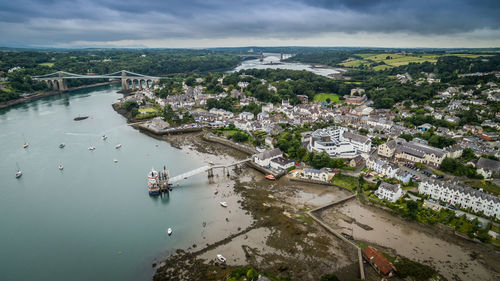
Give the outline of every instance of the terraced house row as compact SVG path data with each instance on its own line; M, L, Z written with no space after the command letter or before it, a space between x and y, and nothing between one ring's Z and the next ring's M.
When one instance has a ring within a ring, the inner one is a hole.
M453 205L459 206L465 209L469 208L476 212L483 212L484 215L499 218L500 216L500 198L496 196L486 193L481 190L477 190L469 187L460 185L455 182L446 182L429 179L424 179L419 185L418 189L419 193L428 195L434 199L443 201Z

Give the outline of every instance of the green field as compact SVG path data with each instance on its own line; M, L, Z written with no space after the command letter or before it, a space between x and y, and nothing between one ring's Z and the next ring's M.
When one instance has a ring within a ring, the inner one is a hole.
M43 63L38 64L41 66L53 67L54 65L54 63L48 62L45 62Z
M388 53L381 54L355 54L363 59L355 58L349 58L340 64L346 67L358 67L362 65L370 66L375 63L385 62L385 65L378 65L373 67L374 70L382 70L397 66L406 65L413 62L416 63L428 62L435 63L440 55L428 54L410 54Z
M338 103L340 102L339 97L337 94L334 94L323 93L315 95L313 101L316 102L326 102L326 99L329 98L331 102Z

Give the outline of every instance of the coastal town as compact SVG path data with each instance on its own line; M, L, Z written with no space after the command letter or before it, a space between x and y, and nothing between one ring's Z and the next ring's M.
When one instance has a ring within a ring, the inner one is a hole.
M417 60L426 53L394 52L358 54L353 51L333 66L316 64L305 70L292 70L297 63L284 60L280 54L267 54L271 63L255 58L241 64L284 67L278 69L244 67L221 72L171 74L164 76L152 73L146 75L124 70L106 74L57 72L33 77L34 86L49 90L23 94L0 105L8 107L21 103L37 104L70 96L66 91L86 89L97 99L102 92L107 108L91 113L85 106L72 118L78 125L53 134L62 139L56 158L69 151L76 154L53 167L62 175L75 172L73 160L81 158L77 166L96 165L103 157L114 166L105 168L107 173L128 171L131 176L119 176L125 181L144 180L131 165L138 161L148 179L141 189L143 209L156 208L155 202L162 202L162 211L192 197L186 195L196 186L196 204L204 205L203 221L197 224L170 220L148 228L166 228L155 232L156 240L166 240L172 252L148 265L154 272L153 280L240 280L245 276L253 276L247 280L314 280L337 277L341 280L406 280L494 280L500 275L495 269L500 241L500 112L500 76L496 62L498 55L457 54L465 69L472 60L478 71L450 75L441 69L456 67L454 55L440 55L438 63L404 64L383 72L344 66L366 56ZM33 179L33 169L23 160L15 175L19 184ZM18 66L9 69L3 81L10 88L25 68ZM40 152L40 143L30 143L23 133L23 153ZM177 165L177 159L193 158L186 164ZM137 197L135 184L128 195ZM70 98L73 103L82 97L76 94ZM176 246L176 239L183 239L184 246ZM84 79L95 79L96 84L85 83ZM186 236L200 231L200 238ZM118 122L106 127L97 123ZM463 279L454 271L460 266ZM322 74L313 73L319 69L329 71ZM104 59L98 63L111 63L115 61ZM144 60L149 55L141 54L137 57ZM300 54L288 59L303 59ZM132 162L127 155L136 153Z
M161 98L162 84L132 92L119 101L121 106L132 103L138 106L135 120L143 120L140 128L158 135L180 134L201 131L254 152L252 165L257 166L264 176L272 175L273 180L284 175L292 180L308 183L331 184L348 189L363 199L385 208L400 209L402 215L433 225L441 214L446 213L453 217L466 219L461 233L478 241L499 245L500 197L498 191L500 172L499 112L488 108L489 104L500 101L500 85L492 82L474 85L475 90L464 90L462 86L449 87L436 93L429 104L422 107L404 102L395 104L393 109L376 109L363 88L351 88L349 96L330 96L338 101L314 101L304 94L293 105L287 98L277 102L263 102L245 92L249 80L256 80L270 92L276 92L276 85L281 81L266 81L242 72L237 75L242 81L229 85L223 81L230 76L233 82L235 74L223 74L217 80L220 93L207 93L203 78L198 78L189 86L182 80L182 92ZM327 161L305 161L290 151L283 151L283 136L291 132L301 141L295 149L310 157L321 158ZM399 74L395 77L400 83L435 83L434 73L425 73L426 80L413 81L409 75ZM472 108L479 108L476 112L480 125L460 124L461 116ZM382 264L374 265L382 275L390 275L394 270L392 264L381 266L388 261L382 257L374 260ZM403 121L419 116L445 125L439 126L428 123L413 125ZM233 100L235 111L209 106L229 98ZM381 255L373 247L362 254L371 262L371 256ZM154 117L151 112L170 112L170 121L161 115ZM345 184L345 177L361 182L357 185ZM467 171L461 174L456 173L460 168ZM450 219L443 224L457 223ZM252 107L253 112L243 111ZM493 72L498 79L500 73Z

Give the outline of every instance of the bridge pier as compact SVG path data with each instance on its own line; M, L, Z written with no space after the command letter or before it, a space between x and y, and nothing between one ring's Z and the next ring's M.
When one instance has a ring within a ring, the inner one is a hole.
M208 178L210 178L214 177L213 170L214 169L211 169L207 170L208 174Z

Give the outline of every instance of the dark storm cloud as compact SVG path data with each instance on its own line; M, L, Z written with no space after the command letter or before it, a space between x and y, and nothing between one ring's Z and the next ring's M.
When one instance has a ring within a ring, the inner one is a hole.
M52 0L21 0L13 1L3 0L0 4L0 42L5 44L18 43L47 45L60 44L78 41L93 42L100 42L124 40L174 39L214 39L238 37L289 38L301 38L336 32L351 34L360 32L389 34L398 33L424 35L457 34L487 29L496 31L500 30L500 1L492 1L446 0L442 1L374 0L369 1L355 0L332 1L326 0L306 0L284 1L256 0L251 1L169 0L140 1L124 0L78 0L74 1Z

